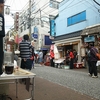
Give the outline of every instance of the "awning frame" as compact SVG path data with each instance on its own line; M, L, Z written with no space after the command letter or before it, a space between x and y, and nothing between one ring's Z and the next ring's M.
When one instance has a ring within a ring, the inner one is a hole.
M100 33L100 24L96 25L94 25L90 27L85 28L82 32L81 36L90 35L98 33Z

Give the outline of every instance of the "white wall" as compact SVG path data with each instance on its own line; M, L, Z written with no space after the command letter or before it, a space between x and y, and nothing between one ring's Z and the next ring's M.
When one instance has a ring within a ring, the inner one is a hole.
M20 33L19 31L18 35L19 33L19 37L23 37L25 34L29 34L29 29L28 29L24 31Z
M85 27L100 23L100 14L96 8L95 8L96 6L99 10L100 8L100 6L99 6L96 4L91 0L73 0L75 1L71 0L66 0L60 4L59 7L59 15L55 22L56 22L56 34L57 36L60 35L69 33L74 32L79 30L83 30ZM86 21L81 22L70 26L67 26L67 18L79 13L85 10L86 10ZM100 2L100 0L96 0L99 2Z

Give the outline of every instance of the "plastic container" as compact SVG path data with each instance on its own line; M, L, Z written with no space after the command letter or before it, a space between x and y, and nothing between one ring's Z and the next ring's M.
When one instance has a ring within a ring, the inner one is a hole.
M5 73L8 74L12 74L14 69L14 65L6 65L5 68Z

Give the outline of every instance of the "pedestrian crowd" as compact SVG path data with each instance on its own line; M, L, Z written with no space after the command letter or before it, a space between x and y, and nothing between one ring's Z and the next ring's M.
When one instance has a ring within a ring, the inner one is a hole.
M21 60L21 68L31 70L33 65L33 69L34 67L34 63L39 63L37 64L44 65L54 67L55 67L55 65L54 61L55 57L54 50L50 50L50 51L44 53L42 50L38 50L40 51L37 53L34 52L34 45L32 45L29 41L29 37L28 35L24 35L23 38L22 42L19 45L20 54ZM93 43L89 43L87 52L86 53L86 60L88 64L89 73L89 77L90 76L94 78L97 78L98 77L97 68L96 64L99 59L97 56L98 50L95 48ZM73 50L71 49L66 51L65 60L66 65L68 65L70 69L74 69L75 65L74 64L78 62L78 54L76 50L75 49Z
M69 65L71 70L72 69L74 68L74 63L77 63L78 59L78 55L76 50L74 49L75 50L69 49L71 50L67 50L66 53L65 57L66 65Z

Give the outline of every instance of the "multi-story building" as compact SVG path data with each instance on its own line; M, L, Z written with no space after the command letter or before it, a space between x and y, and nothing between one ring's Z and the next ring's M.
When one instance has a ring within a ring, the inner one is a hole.
M43 2L41 1L38 2L37 0L33 0L35 1L30 3L32 3L31 6L31 13L30 10L29 3L20 14L19 12L19 38L23 38L21 37L25 34L28 34L32 36L33 39L31 40L34 40L34 45L36 50L45 49L50 47L50 45L48 43L51 43L50 42L50 38L49 40L50 32L49 34L50 29L49 16L51 15L55 16L58 12L58 11L56 8L55 10L56 6L55 4L55 8L52 7L54 6L52 5L51 6L52 8L50 8L49 4L50 6L50 0L44 0ZM30 34L30 30L29 28L31 25L31 32ZM51 4L52 4L53 4L53 1L51 0L52 1ZM47 40L48 38L48 41ZM47 42L49 42L47 43L46 42Z
M85 55L85 53L83 49L84 45L84 41L86 43L91 42L95 42L98 34L100 33L100 6L92 0L65 0L61 2L59 6L59 13L57 17L55 19L55 27L56 35L54 41L55 43L58 47L59 51L62 57L63 56L64 56L67 50L70 49L76 49L77 53L78 51L79 63L81 59L80 58ZM100 0L95 0L99 3L100 1Z

